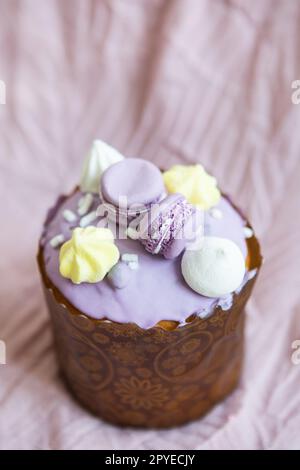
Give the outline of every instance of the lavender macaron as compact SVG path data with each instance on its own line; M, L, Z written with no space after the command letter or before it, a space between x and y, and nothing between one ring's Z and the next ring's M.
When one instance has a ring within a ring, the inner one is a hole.
M150 209L151 205L160 201L165 195L165 189L163 179L160 170L154 165L147 161L135 158L127 158L112 165L103 174L101 180L101 185L100 196L110 215L127 218L131 220L138 215L145 213Z
M195 207L188 203L183 195L176 193L168 196L162 201L151 208L150 212L144 215L139 225L140 241L148 252L152 254L161 254L167 259L172 259L178 256L185 248L188 242L194 241L201 228L202 219L201 214Z

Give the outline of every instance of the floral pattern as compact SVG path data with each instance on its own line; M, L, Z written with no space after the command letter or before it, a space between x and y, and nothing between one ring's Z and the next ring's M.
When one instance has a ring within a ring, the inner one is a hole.
M166 380L178 382L193 382L197 380L198 370L202 357L213 341L213 337L212 332L201 330L199 332L190 334L184 337L178 341L163 349L161 351L155 358L154 367L157 374Z
M137 347L128 342L124 343L119 342L115 339L109 347L109 351L113 358L115 358L119 363L127 365L141 365L144 361L143 362L144 357L141 352L140 348Z
M115 386L117 395L119 395L122 402L131 406L135 410L142 409L151 410L154 408L161 408L168 398L168 393L161 383L157 384L150 383L150 380L146 379L141 380L135 377L131 377L128 379L122 378Z
M240 295L235 297L232 308L225 312L219 309L208 319L194 318L183 326L171 330L160 327L144 330L133 324L121 325L115 323L90 319L79 313L73 308L61 305L50 290L45 291L52 319L60 364L69 388L83 405L94 413L106 420L123 425L148 426L162 427L179 424L203 415L218 401L223 399L238 383L242 363L244 318L243 309L252 289L254 278L246 286Z

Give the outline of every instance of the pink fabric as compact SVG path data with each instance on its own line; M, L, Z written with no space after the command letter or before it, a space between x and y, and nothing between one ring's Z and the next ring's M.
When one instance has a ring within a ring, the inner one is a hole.
M291 82L300 78L299 31L300 5L297 1L255 0L75 0L71 1L0 0L0 78L7 83L6 105L0 105L1 282L0 289L0 338L7 343L7 365L0 365L0 448L64 449L91 448L187 449L296 448L300 446L300 367L291 363L291 342L300 338L300 292L299 288L300 234L300 138L300 107L291 103ZM222 188L231 194L250 217L262 242L265 264L248 309L246 361L241 385L235 393L200 421L169 431L139 431L116 428L100 421L86 412L73 401L59 378L50 327L35 261L37 242L46 210L60 192L70 190L78 180L83 157L95 136L104 139L128 155L140 155L164 167L177 162L202 162L216 175Z

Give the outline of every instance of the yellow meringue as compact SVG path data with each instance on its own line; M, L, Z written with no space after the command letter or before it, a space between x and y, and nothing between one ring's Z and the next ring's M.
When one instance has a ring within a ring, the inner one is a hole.
M180 193L184 195L188 202L204 210L208 210L213 206L217 204L221 196L221 194L217 186L217 182L215 178L207 173L199 163L195 165L175 165L163 174L164 182L169 193Z
M120 254L118 249L114 242L113 233L109 229L91 226L84 228L75 228L72 234L72 238L63 244L60 250L59 257L59 269L62 276L71 280L74 284L79 284L83 282L94 283L101 281L114 265L118 262Z

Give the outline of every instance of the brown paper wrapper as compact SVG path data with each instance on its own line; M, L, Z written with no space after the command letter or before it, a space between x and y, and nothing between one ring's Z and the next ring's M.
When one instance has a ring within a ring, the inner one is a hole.
M239 380L243 360L244 338L245 305L250 295L261 264L259 245L254 236L248 242L248 263L249 269L257 268L256 275L248 282L239 294L234 294L233 306L225 312L218 306L209 318L205 319L194 317L189 318L184 326L179 326L174 322L163 321L153 328L145 330L132 323L122 324L104 320L94 320L83 314L67 301L46 276L41 246L38 255L38 262L45 290L45 295L52 321L59 362L64 377L71 391L81 404L98 416L115 424L148 427L171 427L198 418L206 413L218 402L226 397L236 386Z

